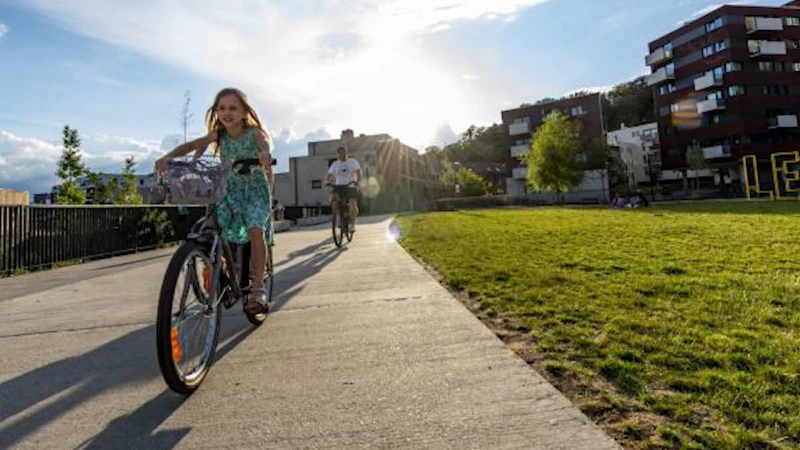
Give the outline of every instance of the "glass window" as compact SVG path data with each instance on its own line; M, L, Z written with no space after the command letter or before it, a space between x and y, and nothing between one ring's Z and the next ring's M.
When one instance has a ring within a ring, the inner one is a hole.
M743 67L742 63L738 62L730 62L726 64L726 72L733 72L742 71Z
M775 70L775 67L774 62L770 61L761 61L763 62L759 62L759 71L766 72L770 72Z
M722 27L723 23L722 22L722 18L716 18L716 19L706 24L706 31L709 32L716 30Z
M716 52L720 52L726 49L727 48L727 44L726 41L723 41L715 43L714 47L714 51Z
M312 183L312 189L321 189L322 187L322 180L313 180Z
M721 81L723 78L724 72L724 68L721 66L713 69L712 74L713 72L713 77L715 81Z
M793 63L792 67L795 72L800 72L800 63L796 63L798 62L794 63Z
M789 17L785 18L785 24L788 26L800 26L800 17Z
M734 86L729 86L727 90L729 98L730 97L732 97L742 95L745 93L744 86L738 85L732 85Z
M674 73L675 68L674 63L671 63L665 66L667 76L669 76L671 77L675 75L675 71Z
M708 57L714 54L714 50L712 46L706 46L708 47L704 47L702 51L703 57Z

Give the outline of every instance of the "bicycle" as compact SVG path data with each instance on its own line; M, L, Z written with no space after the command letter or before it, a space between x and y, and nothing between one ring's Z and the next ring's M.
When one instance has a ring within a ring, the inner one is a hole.
M344 201L336 191L336 186L328 184L334 197L334 202L338 208L332 206L332 216L331 220L334 243L340 248L342 247L346 238L348 243L353 241L354 234L354 230L350 229L349 212L349 201ZM357 187L356 182L352 182L345 186L349 188L350 186Z
M217 219L215 203L224 196L224 174L226 168L221 165L214 166L203 160L169 162L168 169L171 195L188 203L206 204L206 215L194 224L185 240L172 257L164 276L160 293L156 324L157 355L162 375L171 390L186 395L193 393L200 385L210 370L218 342L222 307L229 310L241 301L245 315L254 326L261 326L269 313L269 308L258 314L247 313L244 300L251 291L250 285L253 275L250 265L250 244L231 244L223 238ZM267 245L266 265L264 285L269 306L272 299L274 279L272 247ZM235 160L232 168L244 176L257 167L261 169L259 159ZM182 277L185 284L178 289ZM177 305L174 298L180 293ZM193 302L187 302L192 294Z

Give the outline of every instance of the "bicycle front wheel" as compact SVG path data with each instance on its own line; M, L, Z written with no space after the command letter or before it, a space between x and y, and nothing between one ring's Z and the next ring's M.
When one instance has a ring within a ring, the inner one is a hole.
M334 242L337 247L341 247L343 244L345 233L344 226L345 228L345 219L343 214L340 208L336 208L333 212L332 217L332 230Z
M178 393L187 395L192 393L200 386L212 364L219 336L221 309L214 301L222 290L218 282L214 295L210 295L213 275L213 264L205 247L196 242L188 241L180 246L172 258L165 274L161 289L156 324L157 349L159 365L163 376L170 389Z

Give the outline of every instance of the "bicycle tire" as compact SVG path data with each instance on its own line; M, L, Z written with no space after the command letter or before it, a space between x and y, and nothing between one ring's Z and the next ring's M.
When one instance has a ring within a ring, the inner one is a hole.
M214 312L214 326L210 348L205 356L205 363L201 371L188 380L181 376L175 365L172 340L173 325L172 320L172 311L174 296L180 274L184 265L193 255L198 254L208 257L208 252L204 246L194 241L186 241L178 249L173 256L166 271L161 287L156 322L156 341L159 366L163 377L169 388L178 394L190 395L200 386L207 375L213 363L218 342L221 319L221 304ZM218 293L222 287L218 286Z
M332 226L333 238L334 242L337 247L342 247L344 238L342 227L342 222L344 221L343 216L341 209L337 208L339 210L333 212L332 217Z

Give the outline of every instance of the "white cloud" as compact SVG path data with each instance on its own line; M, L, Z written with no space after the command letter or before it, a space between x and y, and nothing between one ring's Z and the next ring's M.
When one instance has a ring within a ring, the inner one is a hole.
M9 27L5 24L1 22L0 23L0 39L1 39L6 35L7 35L9 31Z
M411 142L420 142L432 136L436 124L447 118L457 127L466 127L473 118L487 116L479 103L470 100L470 87L459 82L460 71L426 50L424 45L431 33L442 32L467 21L484 20L513 20L520 11L548 0L352 0L263 1L233 0L225 6L214 0L146 0L135 2L124 0L31 0L26 3L73 31L112 43L226 83L240 86L269 108L271 117L281 117L281 124L303 132L315 131L319 126L356 127L367 133L386 131Z
M19 136L4 130L0 130L0 168L0 186L25 190L35 193L48 191L58 180L54 173L62 150L60 143L55 143L33 138ZM131 138L110 136L99 134L81 135L82 145L82 160L90 170L102 172L119 172L126 157L134 156L140 173L150 173L156 158L161 154L158 141L141 141Z

